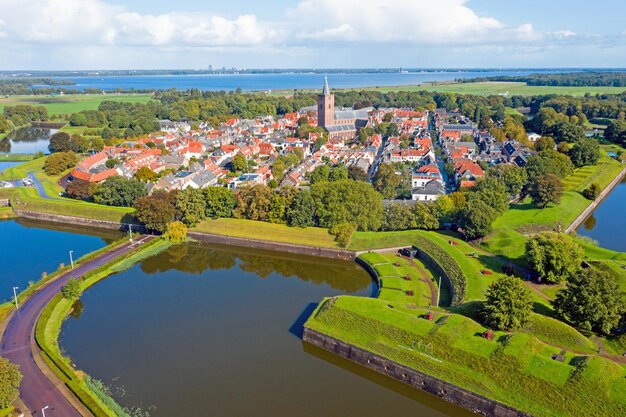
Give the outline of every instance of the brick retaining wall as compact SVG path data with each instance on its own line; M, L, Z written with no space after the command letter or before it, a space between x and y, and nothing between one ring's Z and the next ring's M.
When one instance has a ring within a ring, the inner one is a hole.
M15 215L19 217L50 222L61 223L68 225L74 225L124 231L128 231L128 225L130 224L125 223L102 220L91 219L79 217L54 214L50 213L36 212L18 209L14 208ZM135 224L132 224L132 228L133 232L145 232L144 226Z
M531 415L520 411L496 401L492 400L416 370L405 366L380 356L305 327L303 337L304 341L350 360L389 377L438 397L480 415L491 417L532 417Z
M354 261L356 257L356 253L352 251L338 249L326 248L267 241L205 233L201 232L190 231L187 235L191 238L201 241L212 243L236 246L285 252L289 253L343 260Z

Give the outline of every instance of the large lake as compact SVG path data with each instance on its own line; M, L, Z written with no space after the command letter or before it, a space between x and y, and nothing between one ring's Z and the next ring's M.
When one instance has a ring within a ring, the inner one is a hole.
M0 140L0 153L19 154L33 154L39 152L47 153L49 152L48 148L50 137L57 130L53 129L32 127L23 127L12 132L2 140Z
M624 178L602 202L577 230L578 235L587 236L597 241L600 246L609 249L617 251L626 252L626 178Z
M48 223L22 220L0 220L0 301L5 301L11 298L13 294L12 290L13 286L19 287L20 291L26 289L30 281L38 281L44 271L48 273L54 272L61 263L70 264L69 251L72 250L74 260L101 247L114 240L119 239L121 235L115 232L101 231L90 229L88 233L80 228L72 227L62 227Z
M324 75L319 73L285 73L281 74L225 74L184 75L92 76L70 77L54 77L76 82L75 86L63 86L71 89L75 88L81 90L88 88L94 88L108 90L120 88L127 89L163 89L176 88L182 90L194 88L205 90L224 90L228 91L240 88L245 91L295 89L321 89ZM329 82L332 88L347 88L408 85L415 85L430 82L452 81L456 79L497 76L502 75L527 75L533 73L542 73L559 72L554 70L453 71L443 70L405 73L332 73L328 75Z
M78 319L69 317L63 327L59 343L78 368L114 387L113 396L124 406L141 406L153 416L244 416L267 417L292 416L341 416L378 417L382 416L463 417L470 414L439 399L414 390L320 350L303 344L300 338L302 322L310 313L312 307L324 297L340 294L371 295L375 289L369 275L355 263L288 255L279 253L193 243L174 247L123 272L109 277L85 292L82 297L83 309Z

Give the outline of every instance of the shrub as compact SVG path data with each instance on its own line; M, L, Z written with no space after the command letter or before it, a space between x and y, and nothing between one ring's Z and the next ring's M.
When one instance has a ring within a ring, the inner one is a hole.
M74 279L70 279L66 285L62 287L61 294L62 292L63 297L70 300L74 300L80 298L81 292L80 285L78 281Z
M425 260L434 269L446 279L452 291L452 299L451 304L454 306L462 304L466 293L467 280L462 270L456 261L442 248L428 239L419 235L415 237L416 241L415 246L419 251L420 255L426 255Z
M331 235L335 236L335 241L342 247L347 247L354 232L356 228L355 224L349 223L342 223L332 227L329 231Z
M71 152L61 152L50 155L46 160L44 164L44 172L48 175L55 175L59 174L68 169L76 165L78 161L78 158L75 153L70 151Z
M596 183L592 183L588 188L584 190L582 194L586 198L590 200L595 200L599 195L601 191L599 185Z
M0 408L8 408L19 395L19 386L22 379L22 375L18 366L10 362L8 359L0 357Z
M501 276L487 291L487 300L482 314L486 324L493 328L503 330L515 330L525 326L528 322L532 310L533 302L529 290L524 287L522 283L518 278L506 276Z
M168 224L167 227L166 237L169 241L177 243L185 241L187 234L187 226L183 223L179 221L175 221Z

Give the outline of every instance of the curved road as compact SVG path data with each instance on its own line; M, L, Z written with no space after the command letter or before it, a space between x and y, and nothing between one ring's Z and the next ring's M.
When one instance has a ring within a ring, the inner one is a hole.
M133 243L128 242L119 247L75 268L38 291L27 300L10 320L2 337L0 348L0 355L19 365L23 376L20 389L20 397L34 416L40 416L42 407L49 406L45 413L47 417L80 417L81 415L45 375L36 364L31 351L31 337L34 337L34 328L41 312L46 305L60 290L70 278L77 278L103 265L128 252L138 245L153 237L145 236Z

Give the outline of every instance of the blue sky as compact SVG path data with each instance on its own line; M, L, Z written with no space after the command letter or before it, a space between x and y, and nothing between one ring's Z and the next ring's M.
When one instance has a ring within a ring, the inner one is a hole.
M209 65L246 68L331 67L626 67L626 1L598 0L586 3L560 0L344 0L283 0L262 2L249 0L211 1L203 0L125 0L0 0L0 48L3 52L0 69L112 69L135 68L205 68Z

